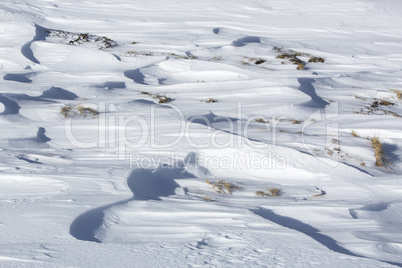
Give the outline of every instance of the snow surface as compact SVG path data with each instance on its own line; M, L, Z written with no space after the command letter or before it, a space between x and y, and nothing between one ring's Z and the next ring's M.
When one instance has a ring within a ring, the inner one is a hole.
M0 4L0 189L0 267L402 267L402 140L401 101L395 91L402 89L402 2L395 0L336 1L288 0L154 1L2 0ZM377 168L369 139L376 136L382 141L388 164ZM280 54L291 50L303 53L297 57L305 63L305 70L299 70L289 60L276 58ZM239 188L231 194L219 192L212 184L224 180ZM256 196L257 191L268 191L271 187L280 189L280 196ZM325 63L308 63L310 55L325 58ZM382 100L394 105L373 105Z

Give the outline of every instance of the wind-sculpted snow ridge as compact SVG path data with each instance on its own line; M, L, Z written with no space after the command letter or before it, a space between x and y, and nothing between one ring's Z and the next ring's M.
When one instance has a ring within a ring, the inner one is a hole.
M142 201L153 200L161 200L160 198L175 194L175 190L179 185L172 179L178 179L182 177L186 177L185 174L181 174L180 170L170 170L172 167L160 167L157 171L143 169L133 170L127 179L127 184L133 194L133 198L121 201L108 205L103 206L99 208L93 209L81 215L72 222L70 229L70 233L78 239L86 241L101 242L101 240L96 237L97 232L101 232L100 228L103 226L105 211L112 210L116 207L121 208L128 203L138 200ZM191 177L193 175L189 174L187 175Z
M258 1L232 0L191 2L171 1L66 1L2 0L0 4L0 238L5 246L0 247L0 267L238 267L400 267L402 262L401 192L402 156L402 109L401 4L397 1L374 0L364 1Z
M346 249L341 246L332 238L323 234L317 229L309 225L295 219L287 217L282 216L274 213L272 210L260 208L252 211L256 214L266 219L288 228L296 230L310 237L323 245L333 251L352 256L359 256ZM402 267L402 263L394 262L387 262L387 263L401 267Z

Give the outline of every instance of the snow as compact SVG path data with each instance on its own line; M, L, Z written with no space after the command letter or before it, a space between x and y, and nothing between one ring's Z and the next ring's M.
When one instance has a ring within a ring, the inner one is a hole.
M401 105L397 92L402 90L401 18L402 4L398 1L373 0L361 1L261 1L150 1L134 3L127 0L107 1L3 0L0 6L0 193L0 267L393 267L402 267ZM387 161L383 167L376 166L375 154L369 140L377 136L383 144ZM299 70L292 60L302 60L305 70ZM311 57L322 57L326 62L308 62ZM218 187L221 182L232 188L233 192ZM280 190L280 196L271 196L273 188ZM280 53L300 53L293 58Z

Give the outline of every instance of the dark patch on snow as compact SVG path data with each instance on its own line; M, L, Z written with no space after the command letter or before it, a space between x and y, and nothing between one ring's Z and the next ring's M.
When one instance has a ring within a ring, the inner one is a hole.
M3 78L4 80L17 82L24 83L30 83L33 81L27 77L32 76L33 73L26 73L24 74L6 74Z
M73 100L79 97L75 94L69 91L62 88L56 87L52 87L49 89L44 91L41 96L38 97L43 98L55 99L68 100Z
M250 43L261 43L260 37L252 36L248 36L236 40L232 42L232 45L236 47L241 47L246 45Z
M147 85L144 80L145 80L145 76L141 73L140 69L136 69L132 70L128 70L124 72L124 74L127 78L131 79L136 83L144 85Z

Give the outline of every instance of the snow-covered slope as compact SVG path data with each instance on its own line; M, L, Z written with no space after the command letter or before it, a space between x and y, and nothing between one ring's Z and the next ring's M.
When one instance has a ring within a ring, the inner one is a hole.
M402 167L401 160L402 120L402 3L396 0L338 1L244 0L220 1L119 1L3 0L0 4L0 222L0 267L387 267L402 266Z

